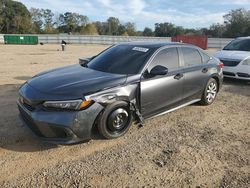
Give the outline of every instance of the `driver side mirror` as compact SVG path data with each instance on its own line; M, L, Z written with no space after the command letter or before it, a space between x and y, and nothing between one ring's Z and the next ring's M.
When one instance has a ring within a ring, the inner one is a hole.
M91 58L80 58L79 60L79 64L83 66L85 66L90 62Z
M160 65L156 65L158 66L153 67L150 72L150 75L156 76L159 75L166 75L168 72L168 68L165 67Z
M79 64L83 66L86 66L90 61L96 57L97 56L94 56L90 58L79 58Z

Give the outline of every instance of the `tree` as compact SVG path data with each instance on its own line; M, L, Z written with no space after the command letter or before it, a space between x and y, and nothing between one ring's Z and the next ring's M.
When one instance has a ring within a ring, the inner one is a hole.
M179 26L178 25L175 29L175 36L180 35L184 35L185 33L185 29L183 27Z
M120 23L119 19L114 17L109 17L107 21L108 25L108 33L106 34L111 35L118 35L118 30Z
M2 16L0 16L0 32L1 32L4 26L4 21Z
M167 23L156 23L155 26L155 36L160 37L168 37L175 36L176 32L175 25L171 23L165 22Z
M49 9L45 9L31 8L29 12L25 6L19 2L11 0L0 0L0 33L55 33L61 32L66 33L79 33L88 34L113 35L136 36L146 36L169 37L180 35L206 35L210 37L230 37L246 36L250 35L250 10L242 9L231 10L228 14L224 15L224 24L212 24L209 28L191 29L184 28L167 22L163 23L155 23L155 32L151 28L145 27L143 31L137 31L134 23L128 22L123 25L117 17L110 17L104 22L99 21L90 23L88 17L74 12L57 13L56 15Z
M126 31L126 27L124 25L120 24L118 28L118 35L127 36L128 36L128 33Z
M106 35L108 32L108 23L106 22L102 22L98 21L93 23L96 25L97 30L100 36L101 35Z
M42 31L43 22L42 17L43 16L41 10L42 9L32 8L31 7L30 11L32 23L33 24L32 27L32 31L35 33L41 33Z
M152 29L147 27L146 26L143 32L143 36L154 36L154 33Z
M120 35L122 36L129 36L127 32L125 30L125 32Z
M135 24L131 22L127 22L125 25L126 31L129 36L136 36L136 31Z
M81 27L84 26L86 26L88 24L89 20L87 16L79 14L76 15L77 21L77 25Z
M226 30L226 29L225 25L223 25L218 23L216 24L211 25L209 29L207 34L206 35L214 37L222 37L224 34Z
M74 32L78 26L77 23L77 21L76 14L71 12L67 12L62 15L61 16L62 23L64 27L65 32L69 33L70 32Z
M135 36L143 36L143 32L141 31L136 31Z
M98 35L98 32L95 24L91 23L93 24L88 24L83 28L82 33L86 35Z
M55 33L59 33L61 31L59 31L61 24L61 19L60 21L61 17L60 19L60 13L55 13L53 20L54 21L53 26L54 24L54 31Z
M10 0L0 0L0 16L2 24L2 27L0 27L2 33L29 33L31 30L31 17L29 12L25 6L22 3Z
M231 11L227 14L224 17L224 22L226 27L225 36L228 37L237 37L247 35L249 35L250 25L250 10L242 9L237 9Z
M63 14L60 14L58 19L59 21L59 31L70 33L68 32L79 32L87 25L88 21L88 17L83 15L81 15L77 13L69 12L67 12Z
M53 21L54 13L49 9L42 9L41 11L43 19L44 19L44 32L47 33L53 33L53 25L54 25Z

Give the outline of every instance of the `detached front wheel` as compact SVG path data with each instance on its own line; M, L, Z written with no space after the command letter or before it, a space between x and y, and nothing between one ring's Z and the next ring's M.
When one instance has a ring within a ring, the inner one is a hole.
M218 86L217 82L214 78L210 78L209 81L208 81L205 89L201 100L201 104L205 105L209 105L213 103L217 95L218 91Z
M112 139L117 138L125 134L129 129L132 123L133 118L128 104L124 101L119 101L114 103L107 106L99 119L98 125L98 129L101 135L108 139Z

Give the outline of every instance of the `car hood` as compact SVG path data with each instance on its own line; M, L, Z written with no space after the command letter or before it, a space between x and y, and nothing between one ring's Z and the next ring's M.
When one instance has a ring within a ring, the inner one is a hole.
M29 80L28 80L27 84L33 88L43 93L55 95L66 95L77 98L90 93L124 84L126 81L127 75L121 75L102 72L86 68L79 65L72 65L74 66L69 66L42 73L36 76Z
M218 52L215 55L213 55L219 59L228 59L237 60L241 61L247 58L248 57L250 57L250 52L242 51L232 51L226 50L222 50Z

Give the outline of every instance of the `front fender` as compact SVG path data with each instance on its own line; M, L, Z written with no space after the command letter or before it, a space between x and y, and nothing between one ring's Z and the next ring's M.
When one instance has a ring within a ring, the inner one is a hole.
M87 100L92 100L105 106L116 101L123 100L129 102L137 99L138 84L130 84L132 85L120 86L113 88L104 90L87 96L85 96L86 101Z
M143 119L140 113L140 108L139 104L140 96L140 92L139 83L133 83L135 84L131 84L124 86L120 86L113 88L104 90L84 97L87 100L93 100L98 103L105 107L108 105L117 101L127 101L130 106L131 111L133 111L138 121L142 124L143 124Z

